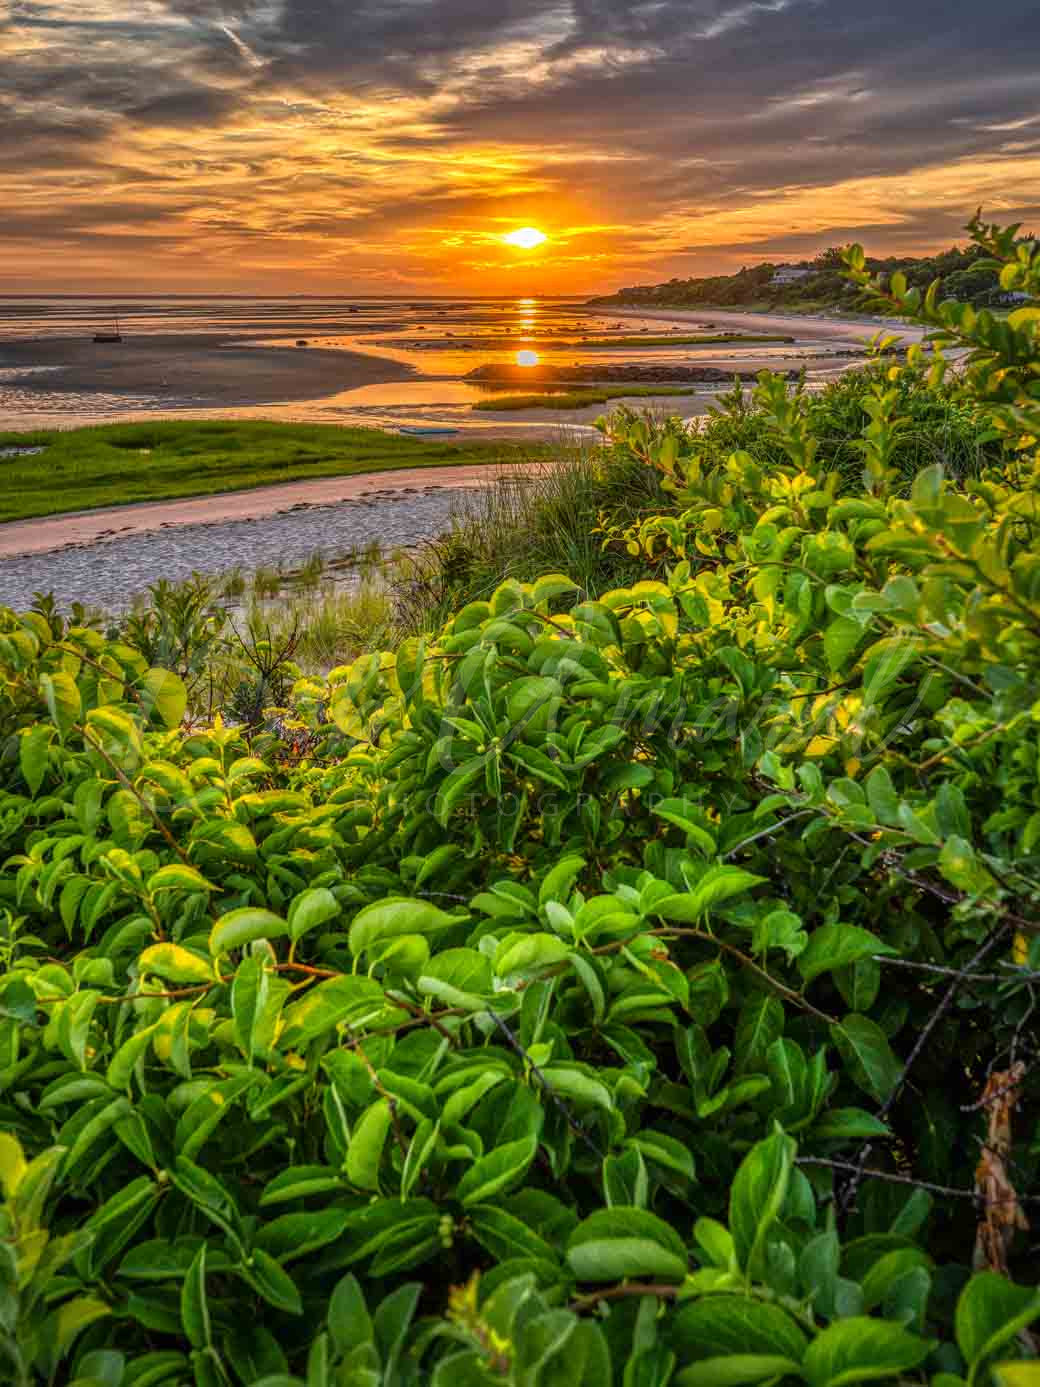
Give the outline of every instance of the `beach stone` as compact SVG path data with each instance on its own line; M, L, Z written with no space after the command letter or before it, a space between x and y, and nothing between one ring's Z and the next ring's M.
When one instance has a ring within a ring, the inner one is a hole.
M440 488L344 502L233 521L180 526L165 523L152 532L121 537L115 530L98 543L68 546L45 553L0 559L0 604L24 611L32 604L34 591L51 592L63 609L75 602L115 615L124 612L160 578L180 583L196 572L216 576L237 568L248 574L261 564L276 562L285 569L300 565L318 551L328 560L376 545L387 550L412 546L450 530L454 519L479 504L480 488Z

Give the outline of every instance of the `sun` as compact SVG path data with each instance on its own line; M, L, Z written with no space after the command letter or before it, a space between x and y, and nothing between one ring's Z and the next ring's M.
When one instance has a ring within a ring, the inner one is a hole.
M532 249L545 243L549 238L544 233L535 227L524 227L505 234L500 238L505 244L524 249Z

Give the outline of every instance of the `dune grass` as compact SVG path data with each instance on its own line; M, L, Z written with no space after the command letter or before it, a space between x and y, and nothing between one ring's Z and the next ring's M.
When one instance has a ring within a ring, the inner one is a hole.
M238 421L163 421L29 432L0 432L0 448L43 448L40 453L0 457L0 522L40 517L66 511L210 494L310 478L452 464L488 464L521 459L517 446L502 441L457 442L406 437L375 430L325 425ZM525 443L523 457L540 450Z
M643 398L665 396L687 396L696 393L697 386L620 386L566 391L505 395L480 401L473 405L473 410L493 412L540 408L560 410L575 410L591 405L602 404L615 399Z

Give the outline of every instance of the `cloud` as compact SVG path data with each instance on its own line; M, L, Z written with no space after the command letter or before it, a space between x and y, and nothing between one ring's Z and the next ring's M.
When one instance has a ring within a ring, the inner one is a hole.
M0 151L0 205L32 216L32 251L42 282L68 282L70 245L103 259L104 226L91 211L100 200L139 199L134 236L157 238L146 276L190 274L215 287L263 288L275 269L303 288L377 289L381 283L464 285L490 292L515 282L517 265L537 264L541 287L582 288L724 269L768 254L803 252L856 236L880 250L924 249L954 240L976 202L1040 215L1040 11L1031 0L915 0L915 5L851 0L148 0L13 0L0 26L0 108L9 137ZM488 242L489 229L545 224L552 242L530 262ZM124 283L126 244L112 231L112 274ZM15 217L0 212L0 237L23 244Z

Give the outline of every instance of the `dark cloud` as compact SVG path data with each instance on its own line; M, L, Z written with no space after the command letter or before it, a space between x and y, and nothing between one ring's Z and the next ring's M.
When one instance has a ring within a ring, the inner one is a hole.
M660 227L716 216L719 208L765 207L794 190L820 190L819 219L828 239L955 240L970 204L955 211L939 202L899 209L899 226L865 208L862 226L829 205L825 190L850 179L888 180L973 159L1006 163L1008 192L1016 183L1016 161L1040 150L1040 9L1035 0L912 0L464 0L93 0L13 0L0 24L0 111L8 111L0 167L28 178L62 166L86 179L116 158L126 131L172 140L169 156L155 155L154 198L170 158L184 178L196 176L204 198L242 197L242 178L254 178L257 195L273 195L286 176L340 184L346 200L340 209L306 208L292 220L301 233L349 224L356 231L503 211L526 195L466 181L448 187L454 151L479 145L524 155L529 187L586 202L599 220L642 231L651 248ZM737 241L721 233L718 254L729 258L813 250L812 233L800 227ZM287 176L283 161L328 121L324 173L303 152ZM89 227L79 202L52 210L55 233ZM433 169L428 196L396 183L395 169ZM237 225L234 207L214 207L212 226ZM1040 204L1040 187L1016 194L1027 216ZM143 176L129 159L115 178L129 184ZM369 124L355 137L348 122L355 107ZM242 237L262 235L254 218L244 218ZM682 231L668 254L682 261ZM256 148L257 130L266 131L267 150ZM422 117L400 118L418 103Z
M146 125L192 127L220 123L243 105L243 99L238 93L197 86L173 91L127 109L123 113L127 119Z

